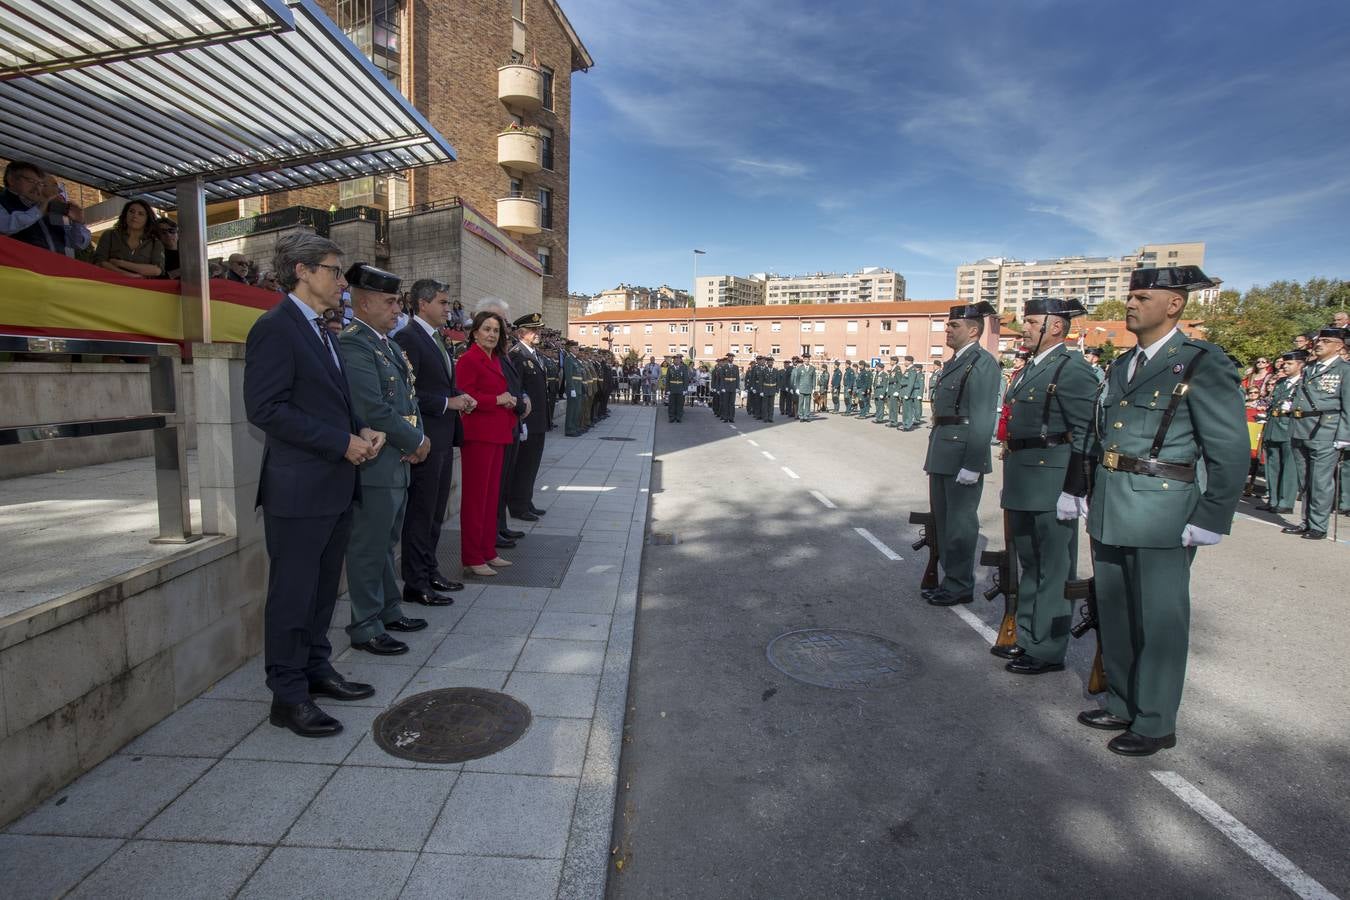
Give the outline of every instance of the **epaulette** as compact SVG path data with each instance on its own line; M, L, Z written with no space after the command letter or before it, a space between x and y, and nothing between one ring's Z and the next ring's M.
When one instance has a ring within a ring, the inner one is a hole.
M341 330L343 334L354 334L360 332L359 326L354 323Z
M1223 347L1214 343L1197 339L1190 338L1186 338L1183 345L1187 346L1191 346L1206 352L1215 353L1226 359L1232 358Z

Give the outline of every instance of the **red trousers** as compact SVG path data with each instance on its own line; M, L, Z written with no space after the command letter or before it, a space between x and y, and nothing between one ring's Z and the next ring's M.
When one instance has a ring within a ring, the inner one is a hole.
M461 449L461 558L464 566L483 565L498 556L496 547L501 470L505 445L478 441L465 441Z

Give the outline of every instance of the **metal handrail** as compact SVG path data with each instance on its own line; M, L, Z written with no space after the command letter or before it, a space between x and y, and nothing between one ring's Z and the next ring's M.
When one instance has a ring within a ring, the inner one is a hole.
M66 355L94 354L147 359L149 366L149 383L152 414L54 423L38 423L0 429L0 446L153 430L159 534L151 543L181 544L200 540L204 535L191 533L190 501L186 473L186 423L177 403L177 377L181 368L181 348L175 344L149 342L0 334L0 352Z
M391 218L403 217L426 212L463 206L462 198L456 196L432 201L422 202L392 210L387 214Z

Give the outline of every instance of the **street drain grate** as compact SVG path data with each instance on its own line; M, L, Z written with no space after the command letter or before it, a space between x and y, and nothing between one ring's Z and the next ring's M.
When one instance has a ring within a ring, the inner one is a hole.
M601 437L599 440L621 442L629 442L637 440L631 437L605 436L607 437Z
M532 717L528 707L506 694L475 688L447 688L420 693L396 704L377 717L373 725L373 739L386 753L399 758L421 763L456 763L481 758L500 751L514 744L529 728Z
M649 535L649 543L653 545L674 545L679 544L678 535L674 533L662 532L654 532Z
M869 690L895 686L913 673L913 663L907 659L900 645L877 635L843 629L806 629L783 634L771 641L766 651L769 662L780 671L797 680L817 686L845 690Z

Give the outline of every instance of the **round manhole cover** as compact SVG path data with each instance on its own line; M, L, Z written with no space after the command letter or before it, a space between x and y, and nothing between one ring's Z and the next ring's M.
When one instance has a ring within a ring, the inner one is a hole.
M913 667L898 644L876 635L844 629L806 629L783 634L771 641L767 649L767 656L772 665L794 679L822 687L849 690L866 690L888 687L900 683Z
M376 718L373 727L373 739L386 752L399 758L426 763L456 763L480 758L510 747L525 733L531 723L531 711L522 703L503 693L475 688L448 688L417 694L395 705Z
M600 440L622 442L628 442L636 440L635 438L627 437L608 436L606 437L601 437Z

